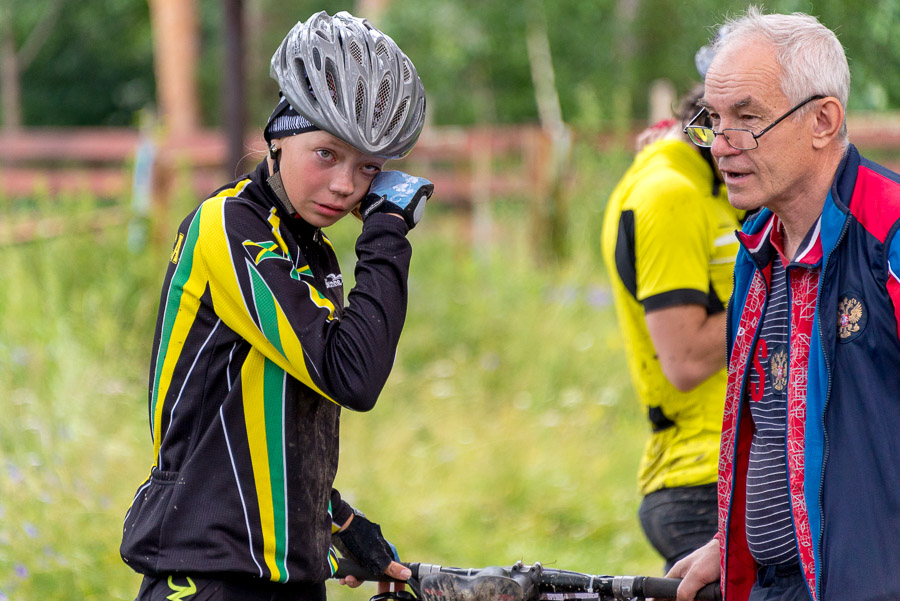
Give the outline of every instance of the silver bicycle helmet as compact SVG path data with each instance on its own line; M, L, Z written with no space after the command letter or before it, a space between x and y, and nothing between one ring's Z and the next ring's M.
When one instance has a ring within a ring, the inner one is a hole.
M408 154L417 140L424 123L425 103L424 87L413 64L392 39L374 27L367 21L344 11L336 13L332 18L324 10L293 27L272 57L270 73L293 108L316 126L367 154L390 159L400 158Z

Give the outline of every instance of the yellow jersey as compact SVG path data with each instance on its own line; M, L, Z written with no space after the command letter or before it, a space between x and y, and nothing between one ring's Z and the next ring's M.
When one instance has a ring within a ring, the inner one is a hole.
M712 168L694 146L683 140L663 139L647 146L638 155L611 195L606 210L602 234L602 251L624 340L632 380L638 398L646 410L652 432L644 450L638 474L639 491L644 495L659 489L707 484L716 481L719 443L727 375L725 367L689 392L676 390L663 373L645 321L645 312L683 304L701 304L711 314L723 311L732 291L734 262L739 248L735 234L743 214L729 204L723 185L716 193Z

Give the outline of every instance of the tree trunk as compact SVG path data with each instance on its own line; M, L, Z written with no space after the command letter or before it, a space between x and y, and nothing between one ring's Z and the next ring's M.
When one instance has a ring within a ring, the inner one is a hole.
M21 88L21 78L37 55L59 18L65 0L56 0L45 5L44 13L20 48L16 48L13 24L13 12L10 0L0 0L0 89L2 89L2 99L0 103L2 107L2 128L7 131L14 131L23 127Z
M225 115L224 124L228 148L226 168L229 176L237 176L247 171L242 164L245 155L244 138L246 130L246 86L244 56L246 47L243 5L243 0L225 0L224 20L225 26L225 70L223 95Z
M22 127L20 77L12 19L12 12L9 0L1 0L0 5L0 88L2 92L0 101L2 108L2 130L10 132L18 130Z
M614 102L613 113L614 121L618 127L620 136L631 132L632 106L632 97L630 92L634 78L634 63L637 52L638 43L634 33L634 24L640 5L640 0L616 0L615 9L615 19L617 35L614 46L616 54L616 60L620 67L618 83L614 92Z
M195 0L149 0L154 47L154 62L156 75L158 108L163 127L167 134L178 137L189 135L198 129L198 107L196 78L198 29Z
M535 198L532 214L532 226L536 238L551 256L564 256L567 252L567 202L562 184L571 156L571 136L562 116L552 59L543 0L530 0L528 6L528 28L526 40L536 103L542 130L551 144L547 155L546 198Z

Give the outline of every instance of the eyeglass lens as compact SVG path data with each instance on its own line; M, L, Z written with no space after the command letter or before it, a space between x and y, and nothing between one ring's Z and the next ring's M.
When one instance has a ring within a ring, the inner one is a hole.
M726 129L719 133L724 136L731 146L737 149L754 149L757 145L752 132L748 130L738 129ZM702 147L711 147L715 140L715 133L711 128L700 126L690 126L686 128L686 132L693 143Z

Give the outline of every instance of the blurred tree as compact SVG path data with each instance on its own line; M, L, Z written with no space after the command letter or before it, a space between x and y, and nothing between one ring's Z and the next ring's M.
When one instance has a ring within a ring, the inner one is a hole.
M22 125L21 73L27 70L45 42L47 36L54 27L59 17L64 0L52 0L37 7L36 20L21 47L17 49L16 14L12 6L12 0L1 0L0 5L0 87L2 93L2 126L6 131L19 129Z
M429 117L436 123L456 124L537 122L539 118L527 46L528 4L517 0L318 0L243 0L246 23L245 65L249 128L260 130L275 103L277 88L268 75L268 60L290 26L317 11L377 11L376 25L394 38L414 60L429 93ZM148 0L96 0L80 3L63 0L0 0L0 55L5 47L3 98L16 98L15 80L21 82L21 102L8 101L0 107L4 123L16 122L14 105L19 104L24 125L131 125L138 110L153 102L155 91ZM602 127L648 114L647 90L652 81L669 77L681 94L698 78L693 63L694 51L707 41L725 15L740 13L750 0L556 0L544 3L547 36L561 112L565 123L581 129ZM870 0L865 3L849 3L844 0L765 0L767 12L811 12L836 31L847 50L852 70L851 109L886 109L900 106L900 79L887 76L900 68L900 46L892 43L900 33L900 4L895 0ZM196 0L198 7L199 114L202 125L217 126L223 122L224 10L221 0Z
M544 0L528 0L526 4L527 14L527 25L526 40L534 92L541 128L549 141L548 158L548 198L533 203L531 225L535 241L542 246L538 256L564 257L567 252L567 243L568 202L562 184L568 172L568 167L571 161L571 136L568 128L563 120L555 78L555 69L550 48Z
M12 29L19 44L20 59L29 47L28 34L36 35L28 60L19 64L21 87L22 124L31 126L106 125L133 125L137 111L153 102L155 90L148 4L146 0L97 0L82 3L63 0L2 0L15 7L6 26Z
M184 135L195 131L198 127L196 72L197 64L197 18L194 0L149 0L153 32L155 72L160 116L163 124L170 134Z

